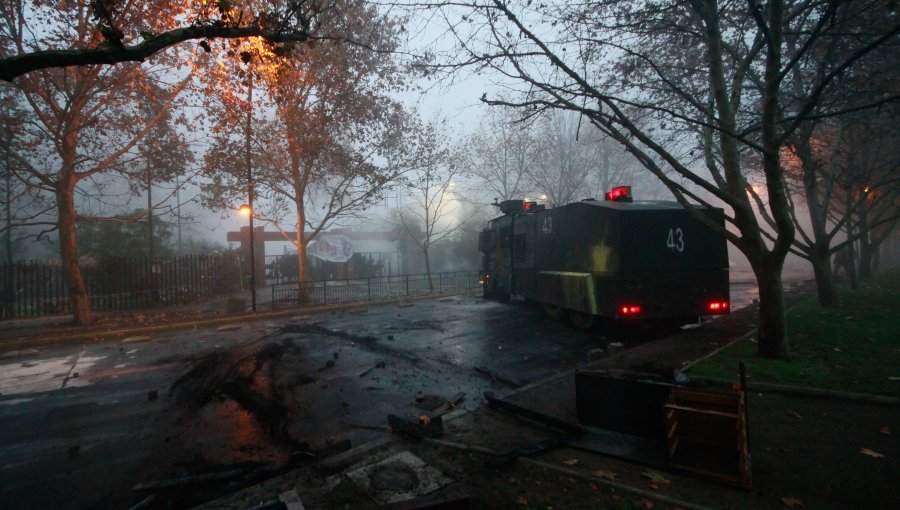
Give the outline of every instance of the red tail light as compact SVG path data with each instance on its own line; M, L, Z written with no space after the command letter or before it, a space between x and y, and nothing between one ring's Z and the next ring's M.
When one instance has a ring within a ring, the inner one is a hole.
M624 305L619 308L619 313L622 315L638 315L641 311L641 307L637 305Z
M725 313L728 311L729 305L728 301L712 301L707 304L707 311L714 313Z

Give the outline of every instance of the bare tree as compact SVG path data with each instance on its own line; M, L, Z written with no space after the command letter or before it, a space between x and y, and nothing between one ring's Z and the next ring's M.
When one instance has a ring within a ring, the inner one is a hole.
M802 133L793 147L785 149L783 156L789 184L795 201L806 202L809 213L809 227L797 213L795 219L799 235L793 252L810 261L814 269L820 305L827 307L835 306L838 302L831 259L837 253L836 265L847 269L852 285L856 286L856 275L866 278L871 277L876 261L877 246L887 238L900 218L898 203L900 184L896 176L900 160L895 142L897 129L893 121L893 109L887 108L878 111L862 111L820 121L813 133Z
M555 112L523 118L520 110L508 108L491 108L481 121L481 128L468 138L464 156L468 171L489 188L495 198L501 200L530 197L560 205L582 198L600 197L615 184L640 184L643 196L655 196L660 185L639 171L640 165L621 145L595 128L590 122L577 113Z
M853 46L830 73L818 78L801 100L785 102L785 77L833 25L833 3L778 1L742 3L688 0L672 2L603 1L560 4L545 2L515 5L499 0L465 6L450 2L439 7L452 25L450 33L456 42L455 50L434 63L437 68L452 69L476 65L522 84L519 100L487 99L488 104L536 109L564 109L581 113L603 132L624 146L645 168L663 182L679 202L704 222L691 203L711 205L705 196L726 205L734 232L711 225L746 255L756 275L760 290L759 349L763 356L774 358L790 356L785 336L784 298L781 277L784 260L793 243L795 234L779 151L800 125L807 120L829 86L863 56L897 34L897 26L874 36L847 42ZM765 200L754 201L747 177L746 152L756 152L764 181ZM785 32L801 34L794 49L785 47ZM860 8L876 8L880 2L859 2ZM761 206L765 221L755 215L754 205Z
M410 236L422 251L430 291L434 290L430 255L431 249L435 244L452 235L467 221L462 216L461 203L455 192L456 180L462 177L463 171L449 144L447 136L439 122L433 121L413 130L419 135L413 152L419 165L418 169L410 176L407 185L407 190L413 205L397 213L396 218L399 227Z
M564 205L578 198L590 198L585 196L577 197L577 193L582 192L594 167L597 145L596 141L580 135L579 117L577 113L560 111L548 113L539 125L537 136L541 140L535 164L530 170L528 176L535 190L546 197L552 205Z
M610 189L612 182L622 183L628 174L630 157L624 158L620 145L609 138L579 113L563 111L551 111L539 122L535 124L536 137L540 142L534 164L529 171L528 176L534 190L553 205L562 205L585 198L596 198Z
M2 247L2 263L6 264L9 272L5 275L5 285L0 287L0 291L8 290L12 283L12 263L19 244L13 246L13 239L20 240L14 232L36 214L40 214L40 207L34 207L37 197L30 193L28 187L17 178L15 171L17 164L14 158L21 121L24 111L16 106L14 97L9 93L0 93L0 105L10 114L0 129L0 203L2 207L3 223L0 229L3 238ZM5 92L12 92L7 89L1 89Z
M470 136L467 145L467 151L462 155L469 172L487 186L497 200L505 200L520 198L530 190L527 175L534 165L538 152L538 140L530 123L521 122L513 109L496 108L487 110L480 123L481 128Z
M833 239L840 229L846 233L845 241L833 245L831 251L847 250L856 266L850 274L865 279L871 278L878 265L878 246L890 236L900 220L900 150L895 141L898 135L898 127L895 121L896 108L888 108L875 112L867 112L863 115L840 118L845 141L839 145L842 151L834 157L839 163L835 165L836 175L829 212L833 227L830 233Z
M854 71L843 77L822 94L822 99L813 108L809 119L797 128L785 149L791 177L802 185L794 192L796 202L803 201L807 205L810 228L799 217L795 218L798 234L793 251L810 262L814 270L820 305L827 307L835 306L838 301L830 262L831 254L840 248L842 256L851 248L854 238L858 238L862 248L868 253L869 229L884 226L880 217L870 225L866 212L873 201L886 204L893 188L880 181L894 170L883 166L885 162L896 158L881 140L887 127L883 119L893 118L896 107L890 104L900 98L896 65L900 46L896 40L872 50L854 65ZM879 9L861 8L850 3L835 4L832 23L841 29L823 33L810 51L792 68L787 80L786 97L796 102L805 97L810 87L835 70L856 48L846 43L846 38L870 39L888 31L897 23ZM802 38L799 32L789 32L784 40L793 53ZM843 231L851 232L846 242L835 244L834 239ZM835 207L846 199L857 200L858 206ZM867 136L866 129L879 136ZM851 190L849 197L840 188ZM876 183L880 184L877 195L874 191ZM850 167L849 162L863 156ZM870 187L873 191L871 195L865 189ZM881 214L888 212L881 206ZM838 215L836 222L829 219Z

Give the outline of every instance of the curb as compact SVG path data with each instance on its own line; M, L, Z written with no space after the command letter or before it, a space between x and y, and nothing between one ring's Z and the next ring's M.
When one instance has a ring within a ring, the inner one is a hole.
M746 390L761 393L773 393L786 395L845 401L852 402L874 404L888 406L900 406L900 398L869 394L848 392L810 387L784 385L769 383L752 382L748 381ZM691 383L696 383L701 386L730 386L734 381L723 379L704 377L691 377Z
M470 294L476 291L463 291L410 297L353 303L328 305L260 313L248 313L212 319L206 319L167 323L160 325L100 331L89 331L51 336L42 336L36 333L4 341L0 340L0 351L9 351L20 350L24 348L53 346L82 341L90 341L153 333L157 333L192 328L203 328L223 325L291 316L309 313L318 313L326 311L354 309L377 305L436 299L453 296Z

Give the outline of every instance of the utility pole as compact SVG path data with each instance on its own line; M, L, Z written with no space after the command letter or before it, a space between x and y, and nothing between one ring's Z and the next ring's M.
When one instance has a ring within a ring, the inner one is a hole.
M252 68L248 67L248 101L245 132L246 152L246 164L248 195L250 237L250 272L251 304L253 313L257 311L256 294L256 272L254 226L254 216L255 214L253 202L254 195L252 171L251 143L252 99L253 86L252 75Z
M12 269L13 260L11 234L12 230L11 209L12 192L11 191L11 170L7 167L5 170L6 189L5 190L6 197L5 204L6 226L5 233L5 244L7 273L7 286L12 287ZM7 158L7 165L9 162L9 158Z
M154 243L153 220L152 191L152 182L149 156L146 163L147 202L148 238L148 250L149 258L152 264L154 256Z
M179 255L183 254L182 235L182 227L181 229L182 219L180 209L181 208L180 195L180 183L178 175L176 175L176 207L177 229L177 239L178 253Z
M13 135L9 126L4 130L5 140L4 166L5 184L5 206L6 226L4 234L6 262L5 284L0 287L0 292L9 291L14 292L13 279L14 272L13 270L12 233L13 226L11 213L12 191L12 178L11 159L10 155ZM0 309L0 315L5 316L7 311Z

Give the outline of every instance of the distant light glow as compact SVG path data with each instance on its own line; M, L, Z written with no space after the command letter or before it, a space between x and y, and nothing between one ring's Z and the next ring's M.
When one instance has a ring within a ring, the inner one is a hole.
M239 209L240 214L245 215L243 216L248 216L251 214L252 210L250 206L246 204L242 204Z

